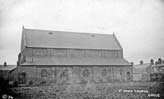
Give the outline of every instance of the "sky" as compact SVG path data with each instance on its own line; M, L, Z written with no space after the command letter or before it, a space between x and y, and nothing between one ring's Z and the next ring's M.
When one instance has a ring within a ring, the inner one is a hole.
M129 62L133 62L137 65L141 59L146 63L150 61L150 59L156 60L160 58L164 59L164 12L164 0L0 0L0 64L6 61L9 64L16 64L18 55L20 51L22 28L23 26L28 29L38 29L60 31L65 31L94 33L107 34L111 34L115 33L116 36L123 48L124 56Z

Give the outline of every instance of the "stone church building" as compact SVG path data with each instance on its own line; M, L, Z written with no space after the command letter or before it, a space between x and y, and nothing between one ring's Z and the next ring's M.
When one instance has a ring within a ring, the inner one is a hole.
M33 29L27 29L23 28L22 33L21 47L21 51L18 57L18 65L17 70L19 83L22 83L37 82L45 81L49 83L62 84L72 84L78 83L76 84L97 83L108 83L116 81L121 82L126 81L130 81L132 78L132 66L129 62L124 59L123 53L123 49L114 34L104 34L84 33L60 31L39 30Z

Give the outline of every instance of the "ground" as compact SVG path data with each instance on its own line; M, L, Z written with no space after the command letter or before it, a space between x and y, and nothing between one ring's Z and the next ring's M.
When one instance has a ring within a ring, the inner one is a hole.
M58 99L163 99L162 96L161 90L160 88L164 85L160 85L155 82L130 82L126 83L115 83L97 84L78 85L48 85L21 87L15 87L11 88L11 91L14 92L10 95L16 99Z

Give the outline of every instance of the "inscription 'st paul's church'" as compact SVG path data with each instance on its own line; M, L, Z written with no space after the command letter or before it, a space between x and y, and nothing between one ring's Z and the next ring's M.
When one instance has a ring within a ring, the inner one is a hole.
M123 56L123 49L114 34L110 35L104 34L82 33L59 31L38 30L32 29L24 29L23 27L22 36L21 47L21 51L18 57L18 75L19 83L26 84L32 81L37 82L44 81L57 84L68 84L101 83L109 83L115 81L130 81L132 78L132 65L125 60Z

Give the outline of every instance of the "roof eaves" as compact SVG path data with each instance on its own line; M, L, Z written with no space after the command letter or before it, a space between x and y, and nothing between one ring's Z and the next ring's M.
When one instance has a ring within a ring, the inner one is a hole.
M127 61L128 66L134 66L128 62L125 58L123 58L126 63Z
M111 49L107 49L103 48L105 49L101 48L102 49L98 48L100 49L96 48L92 48L94 49L88 48L78 48L64 47L59 47L61 48L57 47L46 47L42 46L44 47L38 46L34 46L26 45L25 48L35 48L48 49L73 49L86 50L98 50L111 51L120 51L120 49L116 49L112 50Z
M158 64L156 65L152 65L152 67L162 67L163 66L164 68L164 64Z

